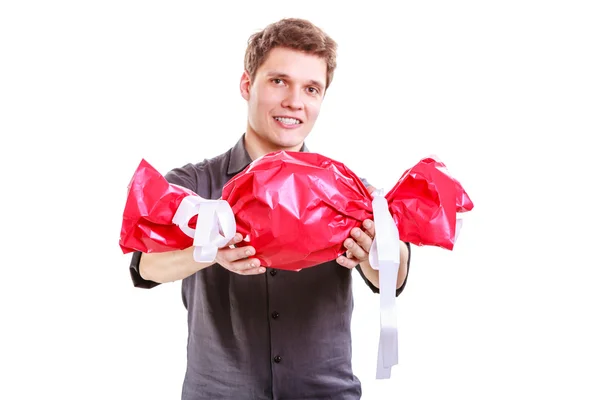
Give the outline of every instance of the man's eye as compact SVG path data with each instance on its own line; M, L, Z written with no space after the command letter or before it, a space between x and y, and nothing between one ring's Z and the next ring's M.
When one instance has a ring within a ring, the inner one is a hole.
M282 83L282 80L278 78L276 78L272 80L275 84L279 84Z
M308 89L311 94L318 94L319 92L317 88L313 87L309 87Z

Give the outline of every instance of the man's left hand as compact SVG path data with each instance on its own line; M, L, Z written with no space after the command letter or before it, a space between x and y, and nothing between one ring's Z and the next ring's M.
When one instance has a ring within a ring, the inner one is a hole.
M351 236L344 241L344 246L347 250L345 256L341 256L337 258L337 262L344 267L351 269L360 263L368 260L370 250L375 234L375 229L373 221L368 219L363 222L364 231L358 227L351 229Z
M351 236L344 241L344 246L347 250L345 256L338 257L336 261L341 265L347 268L351 269L360 263L368 260L370 250L375 234L374 222L368 219L363 222L364 231L358 227L351 229ZM370 195L377 189L370 185L367 189Z

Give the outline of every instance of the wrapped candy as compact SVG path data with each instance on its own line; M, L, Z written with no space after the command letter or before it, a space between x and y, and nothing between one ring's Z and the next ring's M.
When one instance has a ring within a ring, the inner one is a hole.
M264 156L254 161L224 186L220 200L203 199L192 191L169 182L145 160L141 161L129 185L119 243L123 252L140 251L148 253L176 250L194 246L194 260L206 262L214 261L218 249L228 243L236 232L240 232L254 248L262 266L298 271L332 260L345 253L343 243L354 227L359 227L365 219L374 219L376 235L369 253L369 264L379 271L381 324L377 373L377 379L389 379L392 366L398 363L398 334L396 320L395 289L400 261L400 241L440 247L452 250L456 240L458 223L457 214L472 210L473 203L459 182L450 175L442 162L431 157L425 158L404 173L393 188L386 195L380 188L371 195L360 179L341 163L316 153L278 151Z
M264 266L295 271L335 259L344 253L343 241L349 236L351 230L368 218L373 219L372 198L362 181L343 164L316 153L278 151L264 156L254 161L224 186L221 201L202 199L190 190L170 183L145 160L140 163L129 185L121 232L120 245L125 254L132 251L161 252L191 247L199 235L204 235L203 244L213 243L211 254L215 253L215 243L226 244L237 231L256 249L256 256ZM457 213L472 210L473 204L461 184L449 175L444 164L432 158L424 158L413 167L407 170L385 197L398 231L400 240L418 245L429 245L452 249L456 239ZM196 201L187 205L188 220L179 224L173 219L177 212L182 213L183 199ZM203 224L196 230L197 219L203 215ZM222 212L215 214L214 207L218 204ZM222 206L226 201L232 212Z

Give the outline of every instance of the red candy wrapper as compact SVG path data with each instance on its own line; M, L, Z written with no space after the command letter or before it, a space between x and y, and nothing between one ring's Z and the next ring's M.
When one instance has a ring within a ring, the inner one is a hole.
M469 211L474 207L472 202L460 183L449 174L445 165L432 157L423 159L413 167L406 171L386 196L391 214L398 228L400 239L417 245L427 245L436 246L452 250L456 241L457 231L457 213Z
M140 251L145 253L158 252L165 252L190 247L194 240L187 235L172 221L176 211L184 198L188 196L197 196L194 192L183 187L169 183L159 172L146 161L142 159L128 186L128 193L124 210L119 244L124 254L135 251Z
M343 243L354 227L360 226L365 219L373 219L372 197L360 179L343 164L316 153L277 151L257 159L227 183L223 189L222 200L228 203L235 219L236 228L256 250L256 256L263 266L289 270L299 270L332 260L345 253ZM472 210L473 205L460 183L449 175L444 164L432 158L426 158L404 173L392 190L385 196L401 240L418 245L429 245L452 249L456 239L456 213ZM122 251L160 252L186 248L194 245L194 238L183 232L172 220L183 200L190 196L198 196L190 190L169 183L143 159L130 182L123 218L120 241ZM197 230L220 229L216 217L210 226L199 226ZM189 220L189 228L196 228L196 218Z
M335 259L345 251L342 244L350 235L350 231L372 215L371 197L361 180L342 164L315 153L294 153L278 152L264 157L233 178L223 189L222 198L231 204L237 223L237 230L244 236L249 235L251 244L256 248L256 256L264 266L292 270L301 269Z

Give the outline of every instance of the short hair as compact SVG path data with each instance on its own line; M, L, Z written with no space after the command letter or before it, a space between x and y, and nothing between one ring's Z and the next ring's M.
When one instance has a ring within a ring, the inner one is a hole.
M326 89L331 84L336 66L337 43L321 29L305 19L293 18L286 18L269 25L262 30L251 35L249 39L245 55L244 66L253 81L255 77L257 70L265 61L269 53L273 48L280 47L297 50L320 57L325 61L327 66Z

